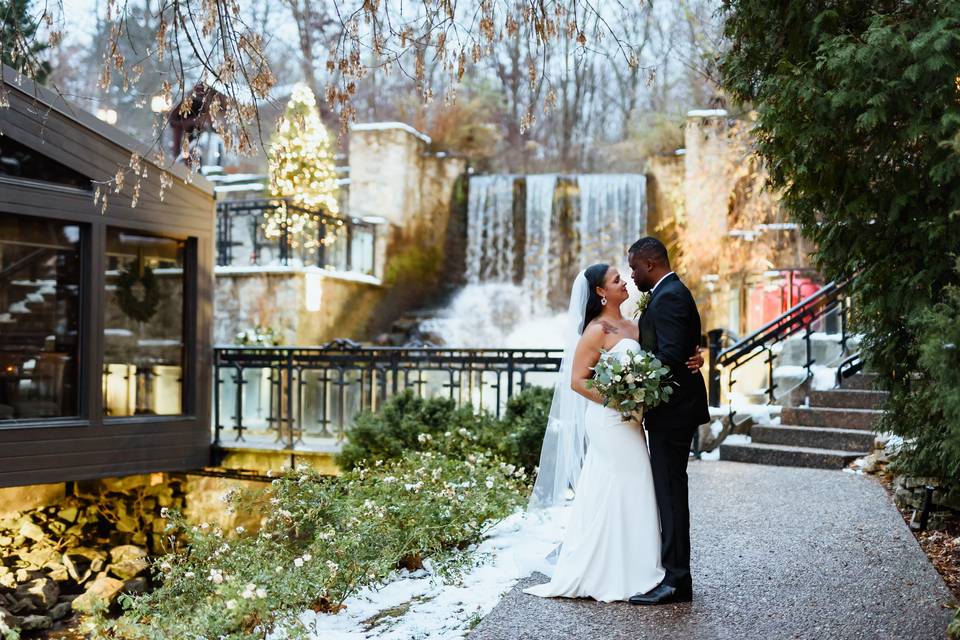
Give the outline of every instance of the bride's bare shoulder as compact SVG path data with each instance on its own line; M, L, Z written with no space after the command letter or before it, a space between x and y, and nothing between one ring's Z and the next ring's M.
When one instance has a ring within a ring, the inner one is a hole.
M604 320L596 319L589 323L582 333L581 339L581 343L588 344L599 348L605 343L610 335L622 333L620 329L614 325Z
M581 341L591 343L598 342L602 342L604 338L609 332L602 322L595 320L586 325L581 337Z

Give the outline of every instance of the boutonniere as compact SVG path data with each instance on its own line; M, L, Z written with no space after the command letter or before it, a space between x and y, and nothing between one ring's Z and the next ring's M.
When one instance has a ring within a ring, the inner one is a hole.
M639 318L643 314L649 303L652 297L651 292L641 292L637 301L636 307L634 313L634 318Z

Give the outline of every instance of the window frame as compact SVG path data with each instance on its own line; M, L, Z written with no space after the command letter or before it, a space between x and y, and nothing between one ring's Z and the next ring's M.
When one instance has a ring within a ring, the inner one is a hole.
M95 220L74 211L82 211L89 206L89 193L67 188L70 192L62 194L83 204L72 211L50 211L40 208L24 211L24 207L2 206L3 215L52 221L79 226L80 232L80 288L77 360L77 415L71 416L0 419L0 431L122 425L144 425L196 421L199 401L199 356L197 352L199 312L198 286L199 280L199 238L173 229L160 230L130 221L105 217ZM106 232L108 227L158 235L184 242L182 319L183 325L183 358L181 376L181 413L158 415L104 416L103 385L103 371L105 351L106 277ZM35 187L25 181L17 181L19 186Z

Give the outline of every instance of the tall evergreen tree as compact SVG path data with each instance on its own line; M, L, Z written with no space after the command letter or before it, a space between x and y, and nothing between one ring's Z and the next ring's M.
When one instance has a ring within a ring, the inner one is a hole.
M846 2L795 0L724 0L728 49L720 63L724 85L737 100L754 105L758 112L758 149L768 162L774 186L784 189L784 205L818 246L817 257L828 278L853 278L858 330L864 334L863 347L869 363L891 394L885 427L905 437L905 448L897 463L907 472L940 478L960 498L960 356L956 328L960 323L960 270L954 259L960 252L960 40L960 0L857 0Z
M0 0L0 61L41 84L45 83L51 69L48 61L38 59L42 53L49 49L49 44L36 40L39 23L30 13L31 0Z
M271 193L275 196L287 198L295 204L311 209L318 208L335 215L339 210L337 182L334 157L328 132L320 118L313 92L304 84L296 84L269 149L269 169ZM300 233L307 223L306 216L299 216L281 208L267 222L267 235L277 235L283 223L291 233Z

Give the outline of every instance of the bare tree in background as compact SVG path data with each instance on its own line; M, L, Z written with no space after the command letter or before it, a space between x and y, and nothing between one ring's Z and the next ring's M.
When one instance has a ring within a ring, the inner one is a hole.
M209 105L213 126L232 153L253 154L270 132L261 126L260 110L271 102L278 75L309 81L326 101L327 111L345 126L356 119L359 108L366 117L389 117L415 109L423 122L436 123L467 148L488 147L477 135L486 135L475 122L463 123L467 132L449 132L456 126L449 114L483 115L504 134L488 136L490 141L502 138L503 166L523 169L536 163L571 170L591 161L595 145L628 135L641 105L661 105L679 93L688 93L696 99L710 90L689 86L708 54L718 29L698 22L709 19L716 0L684 0L682 17L662 25L651 1L596 3L586 0L477 0L470 2L431 0L413 4L382 0L287 0L282 4L258 0L152 0L103 0L101 18L104 37L97 78L101 95L111 87L129 88L132 103L148 110L152 90L168 104L182 104L198 82L213 89L225 98ZM33 7L50 43L61 43L66 22L61 0ZM288 11L297 29L298 43L279 42L270 31L271 17ZM83 100L84 83L55 72L51 86L73 100ZM670 54L664 48L680 48L687 77L680 80L660 67ZM133 160L102 187L115 190L126 179L138 180ZM659 97L647 86L652 75L675 84ZM682 24L686 37L681 47L674 43ZM160 84L141 82L144 75L156 74ZM151 46L143 47L144 34L150 34ZM154 147L164 132L155 130ZM16 44L28 53L30 42ZM91 71L77 68L70 75Z

